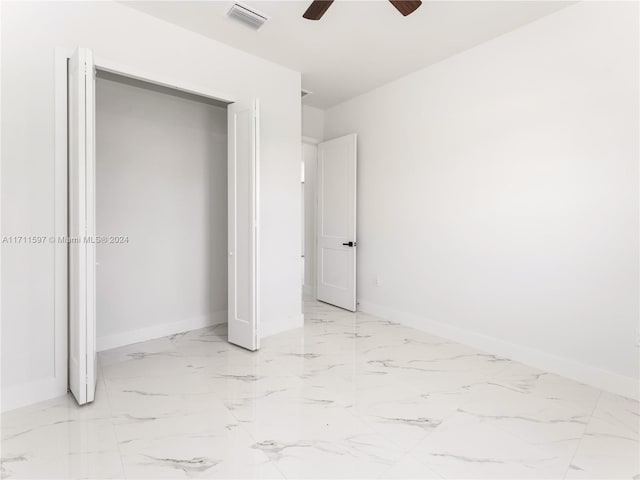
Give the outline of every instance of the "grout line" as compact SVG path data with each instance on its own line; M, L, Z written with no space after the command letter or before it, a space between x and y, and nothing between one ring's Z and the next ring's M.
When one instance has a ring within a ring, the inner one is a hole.
M219 398L222 405L232 417L236 419L241 429L246 433L249 438L253 440L256 444L259 443L250 431L244 425L246 422L241 421L232 410L227 407L223 399ZM280 469L277 464L273 461L269 457L266 453L262 452L263 455L267 458L267 462L273 466L282 476L282 478L286 479L288 478Z
M106 381L104 375L102 363L99 355L97 356L99 369L101 374L101 378L109 412L110 421L113 431L114 436L116 440L116 444L121 466L122 471L123 479L127 478L127 473L126 473L122 456L122 452L120 448L120 441L116 432L114 421L114 416L110 397Z
M598 397L586 423L584 430L580 439L578 442L576 447L567 466L567 468L563 476L563 479L566 479L567 474L568 474L574 459L580 447L586 433L586 431L591 422L593 415L599 406L600 400L603 394L601 389Z

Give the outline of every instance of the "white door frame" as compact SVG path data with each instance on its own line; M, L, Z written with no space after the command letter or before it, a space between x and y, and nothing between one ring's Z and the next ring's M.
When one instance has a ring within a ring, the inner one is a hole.
M68 332L69 328L68 281L68 248L66 243L56 240L67 237L68 227L68 150L67 144L68 132L68 99L67 90L68 80L67 63L75 49L55 48L54 106L55 153L54 170L54 246L54 338L55 339L52 380L46 393L39 391L26 390L19 396L25 399L24 404L30 403L32 398L36 401L66 394L68 388ZM118 63L102 57L94 57L94 65L97 70L108 72L228 103L235 103L237 100L235 96L178 79L164 76L157 73Z
M317 266L316 261L317 239L317 162L317 146L321 141L312 137L302 136L303 151L305 145L315 148L316 154L316 161L314 162L312 186L314 193L312 200L313 216L311 238L311 252L306 248L304 252L305 278L307 274L306 270L308 258L312 266L313 276L312 274L313 284L307 285L303 280L303 293L316 298L316 270ZM309 187L310 183L305 163L305 192ZM303 229L306 228L307 217L304 213L304 209L308 208L308 205L303 205ZM304 152L302 155L304 162ZM305 244L307 240L305 237Z

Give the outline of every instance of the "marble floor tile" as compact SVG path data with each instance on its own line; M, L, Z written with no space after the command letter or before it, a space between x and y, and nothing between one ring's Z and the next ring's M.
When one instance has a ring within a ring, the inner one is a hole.
M603 392L570 465L566 478L620 478L635 479L640 478L640 445L638 433L638 426L640 409L637 401Z
M607 433L599 433L597 427L594 431L587 433L581 441L566 473L566 478L617 479L640 479L640 444L634 439Z
M225 407L210 409L212 410L206 413L173 415L164 417L122 417L114 418L114 429L120 451L124 453L135 453L139 446L151 441L161 438L191 435L212 435L223 436L239 427L239 423Z
M624 436L638 440L640 423L640 402L634 400L611 394L607 392L603 392L600 397L596 408L593 414L593 420L586 432L593 431L596 427L612 429Z
M17 471L22 467L28 470L28 465L15 459L36 459L44 458L58 466L65 464L59 459L69 455L72 461L69 465L83 469L82 454L98 454L117 450L117 443L104 382L99 373L96 391L96 401L80 409L70 395L2 414L1 423L1 447L3 466L5 458L14 459L13 463Z
M381 474L376 478L383 479L412 479L437 480L444 478L428 467L411 456L407 454L396 463L388 469L381 472Z
M535 396L575 403L592 411L598 401L601 391L595 388L563 377L515 362L511 362L505 369L492 378L492 382L517 391Z
M278 469L288 478L376 478L383 471L394 465L401 457L403 452L381 436L374 433L358 433L350 432L336 437L329 437L305 435L301 435L294 440L262 440L254 446L265 453Z
M589 478L593 479L640 478L639 415L638 402L428 334L397 323L307 300L304 327L266 338L258 352L249 352L228 343L224 323L99 353L96 401L80 408L70 395L1 415L1 478L473 478Z
M446 420L434 431L409 452L411 456L420 461L445 478L485 478L490 479L505 478L562 478L579 441L574 439L572 450L564 443L560 445L543 444L527 441L498 427L493 423L459 412Z
M233 428L225 432L220 431L216 433L203 431L199 433L161 437L131 443L123 453L122 460L126 476L130 478L285 478L262 451L253 447L255 442L243 429Z
M168 336L161 338L133 344L100 352L98 354L100 364L103 368L107 366L129 360L141 359L150 356L162 355L166 352L174 351L175 347Z
M254 448L264 453L287 478L376 477L379 468L386 468L399 459L404 451L380 435L368 424L353 414L349 408L327 405L321 402L308 402L286 398L282 400L267 397L247 405L241 410L232 410L241 420L242 427L256 440Z
M591 417L591 410L586 408L557 399L550 399L543 397L533 396L526 393L505 388L496 384L481 384L470 388L465 401L459 405L457 411L482 420L525 440L539 445L546 444L554 444L558 445L565 443L570 446L575 446L575 441L579 440L584 434Z
M464 401L465 395L464 391L457 395L430 393L418 385L399 385L395 388L377 387L361 389L357 390L352 410L358 416L373 427L373 429L405 450L410 449L430 433L437 429L444 419L455 413L458 407Z
M125 476L119 451L70 453L65 455L43 456L37 456L11 457L5 458L3 453L2 469L1 473L3 478L48 479L119 479Z
M7 457L34 456L50 456L108 451L117 449L117 444L114 427L110 419L89 419L57 421L13 434L6 435L2 440L2 455Z

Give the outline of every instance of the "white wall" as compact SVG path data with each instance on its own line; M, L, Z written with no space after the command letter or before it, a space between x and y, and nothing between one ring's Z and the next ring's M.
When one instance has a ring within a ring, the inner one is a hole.
M638 322L638 212L638 3L582 2L326 111L325 138L356 132L359 137L358 295L361 309L377 313L631 396L638 394L638 350L635 345Z
M54 48L90 47L96 56L167 78L220 91L238 99L259 96L261 101L261 248L262 258L260 285L262 291L260 309L263 336L301 325L300 300L300 177L301 139L300 74L113 2L3 2L2 9L2 235L50 235L54 232L56 205L54 147ZM55 353L66 351L60 320L60 304L55 303L54 274L54 245L47 244L38 246L2 246L2 396L4 409L62 394L66 391L66 369Z
M306 105L302 105L302 135L317 141L322 141L324 138L324 125L325 117L324 110Z
M102 350L226 321L227 295L227 108L156 89L147 89L141 83L121 82L112 77L98 78L96 92L96 204L97 234L105 237L126 235L128 242L99 244L97 250L97 346Z

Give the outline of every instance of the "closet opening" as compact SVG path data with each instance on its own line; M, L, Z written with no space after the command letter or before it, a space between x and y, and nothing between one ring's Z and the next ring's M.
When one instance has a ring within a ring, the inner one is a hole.
M64 322L60 340L66 344L68 388L81 406L95 399L98 363L97 352L226 322L228 342L253 352L260 347L260 295L260 141L259 99L252 97L218 96L207 87L195 87L185 79L176 80L96 58L90 49L80 48L73 51L56 50L56 151L56 232L65 232L67 241L56 245L56 297L59 301L55 321Z
M226 102L96 69L95 91L95 207L96 257L96 350L100 351L213 325L223 325L227 320L227 106Z

